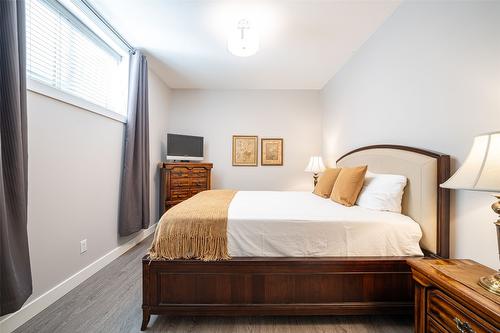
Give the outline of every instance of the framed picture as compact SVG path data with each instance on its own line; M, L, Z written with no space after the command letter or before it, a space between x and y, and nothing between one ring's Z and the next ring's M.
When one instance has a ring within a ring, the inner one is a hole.
M258 136L247 136L233 135L232 150L232 166L258 166Z
M261 138L261 166L283 166L283 138Z

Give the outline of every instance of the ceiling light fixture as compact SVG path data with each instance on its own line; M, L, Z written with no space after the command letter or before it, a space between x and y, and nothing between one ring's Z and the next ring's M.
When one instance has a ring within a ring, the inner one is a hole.
M238 23L236 29L229 35L228 40L228 49L233 55L241 57L247 57L256 54L259 49L259 37L256 31L250 27L249 21L245 19L241 19Z

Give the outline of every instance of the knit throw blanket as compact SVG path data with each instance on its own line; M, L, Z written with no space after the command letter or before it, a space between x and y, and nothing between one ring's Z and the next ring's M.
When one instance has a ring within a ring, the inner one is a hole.
M149 251L150 259L199 259L205 261L225 260L230 259L227 247L227 231L228 209L231 201L237 192L232 190L211 190L201 192L169 209L161 218L156 229L153 243Z

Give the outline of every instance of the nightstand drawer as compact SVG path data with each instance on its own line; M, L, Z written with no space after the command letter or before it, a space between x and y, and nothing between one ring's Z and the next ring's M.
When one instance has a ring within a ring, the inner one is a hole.
M429 290L428 295L427 312L436 322L450 332L469 333L497 332L495 329L479 317L462 306L439 290Z
M427 320L427 327L426 332L431 333L451 333L445 329L430 317L428 317Z

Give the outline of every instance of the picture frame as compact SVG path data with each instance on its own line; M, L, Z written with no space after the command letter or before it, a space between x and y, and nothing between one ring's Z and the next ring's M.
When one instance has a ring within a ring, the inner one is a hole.
M258 166L258 136L244 135L233 135L232 140L232 166Z
M261 166L283 166L283 138L261 138Z

